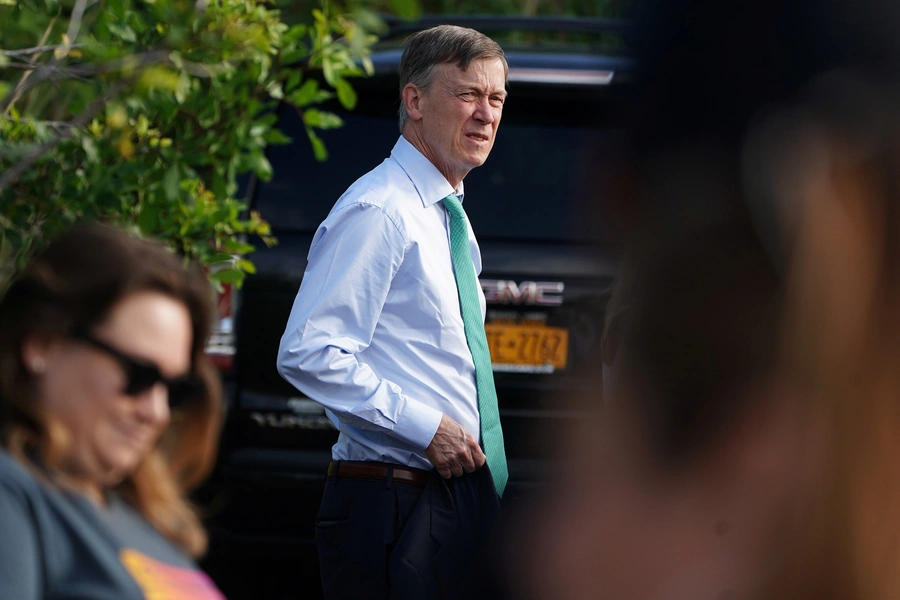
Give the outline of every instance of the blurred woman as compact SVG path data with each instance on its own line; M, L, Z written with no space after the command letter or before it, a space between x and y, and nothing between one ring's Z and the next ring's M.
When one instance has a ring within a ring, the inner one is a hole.
M207 536L184 495L204 478L213 464L222 411L220 383L203 351L212 319L210 289L201 271L184 268L180 259L160 246L102 225L78 226L56 240L13 281L0 302L0 562L0 597L21 600L61 598L122 599L168 598L180 600L223 597L192 560L205 551Z

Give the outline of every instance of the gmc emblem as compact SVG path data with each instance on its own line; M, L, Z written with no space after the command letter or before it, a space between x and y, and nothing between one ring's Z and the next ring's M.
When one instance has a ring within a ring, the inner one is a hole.
M515 281L483 279L481 285L485 295L486 303L491 304L509 304L520 305L557 306L562 305L563 301L564 282L540 282L526 281L517 284Z

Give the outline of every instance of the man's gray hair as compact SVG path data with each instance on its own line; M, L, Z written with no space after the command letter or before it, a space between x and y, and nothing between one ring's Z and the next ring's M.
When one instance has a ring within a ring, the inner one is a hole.
M399 125L401 134L409 117L402 99L402 91L409 82L424 90L428 89L432 83L437 64L452 63L465 72L473 60L495 58L501 59L504 69L504 78L508 77L508 67L504 52L494 40L473 29L450 25L441 25L412 34L405 42L405 48L400 62L399 73L401 100L399 111Z

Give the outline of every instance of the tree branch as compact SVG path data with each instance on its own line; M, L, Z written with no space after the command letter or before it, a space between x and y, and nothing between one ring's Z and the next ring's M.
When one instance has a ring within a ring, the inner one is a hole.
M40 120L35 120L34 123L46 126L51 128L58 129L68 129L76 127L72 122L64 121ZM0 115L0 120L13 121L12 117Z
M88 80L96 75L113 73L126 70L137 70L156 64L162 64L182 69L189 74L196 77L210 78L226 72L235 66L235 60L211 65L180 59L174 60L169 49L159 49L140 54L133 55L88 66L74 66L62 67L56 61L43 65L21 65L9 64L7 68L29 69L29 72L35 72L35 76L23 84L19 95L45 82L71 79Z
M77 0L72 12L67 33L67 40L71 45L71 42L77 39L81 26L85 10L98 1L99 0Z
M80 31L82 20L86 9L99 0L76 0L65 39L66 44L60 47L71 47L71 42L76 39ZM27 81L33 71L27 71L12 92L0 103L0 110L4 114L8 114L9 109L27 89L35 86L33 82L30 86ZM54 17L41 39L38 46L43 46L55 23L57 17ZM66 56L62 56L51 61L52 66L57 67ZM32 55L30 62L34 62L39 53Z
M126 78L115 83L100 97L94 99L90 105L70 122L70 127L59 133L53 138L31 150L17 163L5 171L0 178L0 193L16 181L20 175L29 168L44 154L72 136L74 132L83 127L98 113L105 107L108 101L116 96L132 83L132 78Z
M30 70L25 72L13 90L8 97L8 103L5 98L2 108L2 112L4 115L8 114L9 109L18 99L22 93L22 88L32 72ZM53 27L56 23L57 17L53 17L44 32L39 42L39 46L44 45L51 32ZM33 65L40 53L36 54L32 54L28 60L28 64Z
M42 45L30 48L14 50L0 50L0 55L5 55L9 57L17 57L34 55L62 48L76 49L83 48L85 44L75 44L68 46L60 44L56 45ZM46 41L46 37L52 27L53 23L51 23L40 43L44 43Z

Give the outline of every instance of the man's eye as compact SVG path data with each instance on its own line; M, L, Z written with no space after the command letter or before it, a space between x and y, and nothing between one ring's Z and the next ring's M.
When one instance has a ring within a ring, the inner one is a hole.
M468 92L464 92L460 95L465 99L470 100L470 99L474 99L476 96L475 92L470 91Z
M490 101L493 106L502 106L504 102L504 98L497 96L490 96Z

